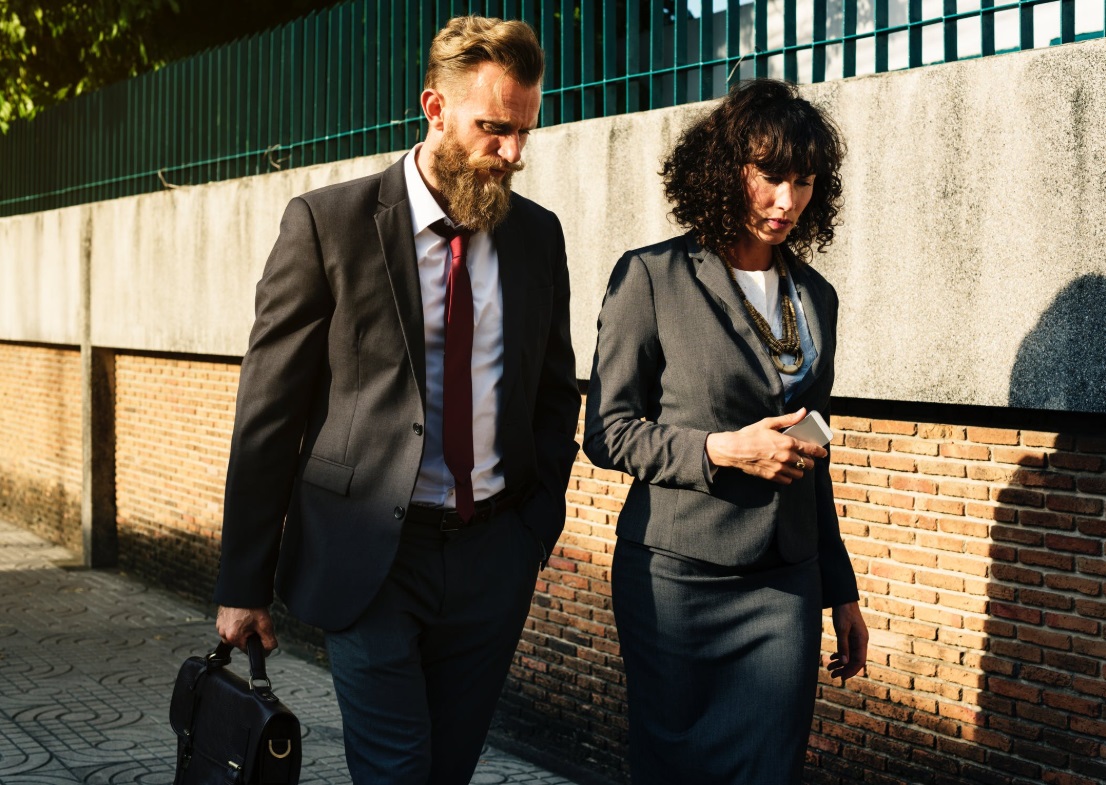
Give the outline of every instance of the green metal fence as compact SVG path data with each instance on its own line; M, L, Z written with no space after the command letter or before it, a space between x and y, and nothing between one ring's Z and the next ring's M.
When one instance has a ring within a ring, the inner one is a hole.
M436 30L452 15L471 13L522 19L533 25L548 56L541 124L548 125L703 100L723 95L730 80L755 76L774 76L797 82L813 82L1103 37L1106 0L873 0L529 0L354 0L275 29L244 39L54 107L31 122L17 122L0 141L0 215L18 214L408 148L424 131L418 101L426 52Z

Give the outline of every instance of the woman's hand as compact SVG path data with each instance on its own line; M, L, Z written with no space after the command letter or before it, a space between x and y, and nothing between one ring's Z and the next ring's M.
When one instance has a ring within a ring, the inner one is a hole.
M857 674L866 664L869 635L857 601L833 607L832 614L833 625L838 639L838 650L831 656L827 668L833 678L840 678L843 686L846 679Z
M823 447L788 436L780 431L801 421L807 413L804 407L793 414L767 418L736 431L710 433L706 441L707 457L714 466L736 468L753 476L786 485L799 478L813 468L814 460L829 455Z

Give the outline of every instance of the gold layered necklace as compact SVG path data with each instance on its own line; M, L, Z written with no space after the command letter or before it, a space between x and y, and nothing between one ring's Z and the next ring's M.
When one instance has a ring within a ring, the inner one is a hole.
M785 374L796 374L802 366L804 359L801 348L795 308L789 294L786 265L778 247L773 248L774 263L779 279L779 299L781 306L783 329L783 338L777 338L773 333L770 325L764 316L750 303L738 281L735 267L729 259L730 253L723 254L723 259L740 295L745 308L778 371ZM791 356L795 359L790 365L782 360L783 354Z

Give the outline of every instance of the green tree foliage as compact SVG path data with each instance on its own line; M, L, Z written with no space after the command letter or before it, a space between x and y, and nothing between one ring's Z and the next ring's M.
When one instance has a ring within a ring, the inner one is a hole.
M13 119L28 119L47 106L146 71L208 48L285 22L331 4L337 0L0 0L0 130L5 131Z
M32 117L39 108L145 70L153 64L142 37L143 28L165 8L176 10L174 0L108 0L104 2L38 2L33 0L0 0L0 125L6 127L12 119Z

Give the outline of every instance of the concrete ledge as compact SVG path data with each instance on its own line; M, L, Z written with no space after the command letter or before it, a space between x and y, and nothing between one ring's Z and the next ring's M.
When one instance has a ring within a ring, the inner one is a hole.
M89 205L0 219L0 338L17 341L77 345L81 340L81 279L80 268L82 241Z
M253 292L278 231L285 204L293 197L306 191L380 171L400 155L395 153L323 165L99 203L93 206L92 275L92 344L113 348L237 356L244 352L253 318Z
M819 85L808 90L838 118L850 146L845 173L847 203L840 241L819 265L837 287L842 299L836 394L857 397L1106 412L1106 349L1099 338L1106 325L1101 309L1106 282L1106 137L1099 130L1106 126L1106 41L1096 41Z

